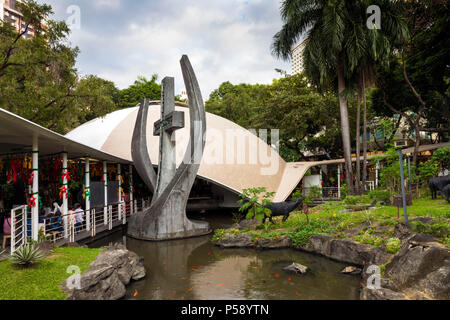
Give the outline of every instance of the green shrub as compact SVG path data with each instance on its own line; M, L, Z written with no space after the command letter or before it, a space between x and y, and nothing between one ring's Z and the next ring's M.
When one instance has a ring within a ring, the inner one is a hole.
M379 202L390 202L391 196L391 194L389 190L373 190L368 193L369 198L373 200L377 200Z
M220 240L225 234L225 230L223 229L216 229L212 238L212 242L216 242Z
M345 199L350 192L350 190L348 186L346 185L348 184L343 184L341 187L341 198L344 199Z
M367 204L371 201L370 200L368 196L362 195L364 196L348 196L343 200L343 204L348 205Z
M396 238L391 238L387 240L386 247L386 252L393 254L395 254L399 251L401 247L401 243L400 239Z
M27 244L15 251L10 259L10 260L13 264L17 264L26 267L37 263L42 260L44 256L42 252L37 248L36 248L34 244Z
M366 244L368 244L374 246L378 246L383 245L385 241L383 238L373 235L368 232L366 232L361 235L354 237L354 240L361 243Z
M267 192L266 188L262 187L260 188L252 188L243 190L243 193L239 195L241 199L237 202L240 204L239 212L243 214L246 213L246 219L248 220L255 219L261 221L266 217L270 217L272 213L270 209L265 207L273 202L269 200L274 196L275 192Z
M311 198L322 198L323 193L322 192L322 188L319 186L312 186L309 191L308 197L309 196Z
M413 223L412 221L413 229L414 231L418 233L428 234L439 238L444 238L448 237L450 233L450 229L446 222L442 222L430 225L426 224L421 223L423 222L418 221L414 221Z
M333 228L330 222L323 221L317 220L313 220L308 224L303 224L294 231L287 234L292 241L294 246L304 246L308 244L311 236L319 234L326 234L330 232Z

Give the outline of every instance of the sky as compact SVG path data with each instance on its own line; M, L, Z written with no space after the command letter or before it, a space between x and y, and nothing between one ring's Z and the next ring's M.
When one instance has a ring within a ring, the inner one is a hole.
M82 75L94 74L105 79L113 81L120 89L128 87L141 75L150 79L152 74L158 74L160 82L166 76L175 77L176 94L180 93L184 86L179 60L184 53L188 55L195 71L205 100L209 99L209 94L227 80L234 84L245 83L271 83L273 79L280 77L275 68L291 72L290 63L278 59L270 54L273 35L281 29L282 24L279 11L280 1L276 0L38 0L39 3L46 3L52 6L54 13L51 19L68 21L73 27L69 39L71 46L78 46L81 51L77 61L77 68Z

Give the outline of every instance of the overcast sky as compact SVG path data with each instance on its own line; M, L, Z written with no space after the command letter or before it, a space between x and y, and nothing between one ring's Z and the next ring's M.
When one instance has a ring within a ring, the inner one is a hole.
M273 70L277 68L290 72L290 64L276 59L271 54L270 47L273 36L282 26L279 12L280 0L37 0L52 5L54 13L53 19L66 20L72 15L67 12L71 5L79 6L81 24L79 29L73 28L70 38L71 45L80 47L81 52L76 66L82 75L93 74L112 81L121 89L127 87L140 75L150 78L153 73L159 74L159 81L166 76L176 77L176 95L184 88L179 61L183 53L188 55L199 80L205 100L209 98L210 92L218 87L222 82L229 81L234 84L245 83L269 83L280 75Z

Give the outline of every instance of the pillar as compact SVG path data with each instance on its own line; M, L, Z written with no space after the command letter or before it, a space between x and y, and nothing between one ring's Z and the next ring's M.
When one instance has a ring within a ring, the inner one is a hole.
M338 197L340 200L341 196L341 166L339 163L338 168L338 181L337 179L338 183Z
M118 164L117 166L117 170L118 188L118 198L119 202L118 209L118 220L121 220L122 216L122 209L123 211L122 204L122 200L123 202L122 195L122 187L121 180L122 182L121 173L121 164Z
M65 239L67 239L69 234L68 231L68 196L67 196L69 191L68 188L68 182L66 174L67 174L68 170L68 155L66 152L62 154L63 177L62 186L66 190L67 194L63 194L62 201L62 214L64 218L64 235Z
M380 163L378 161L376 164L375 172L376 170L375 174L376 172L375 183L375 187L378 188L379 178Z
M91 192L90 187L90 160L91 159L87 158L85 164L85 187L87 195L86 195L85 199L85 203L86 223L86 230L89 231L91 230L91 224L90 203L90 196Z
M31 216L32 220L31 227L31 233L33 241L38 241L39 227L39 162L39 157L38 136L33 136L32 154L32 164L34 176L33 180L32 191L32 196L35 200L35 206L31 208Z
M133 205L134 205L133 200L134 200L133 187L133 167L130 163L129 168L129 184L130 188L129 192L130 196L130 215L134 214L134 210Z
M103 170L104 188L104 224L107 225L108 223L108 195L107 197L108 191L108 182L107 167L107 163L105 160L103 163Z

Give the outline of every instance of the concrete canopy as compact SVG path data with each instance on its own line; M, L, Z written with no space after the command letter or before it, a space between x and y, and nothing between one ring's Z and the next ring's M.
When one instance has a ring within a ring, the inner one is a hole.
M31 152L32 150L33 137L37 136L39 144L39 155L43 156L56 154L67 151L69 159L84 158L86 157L115 163L128 164L132 162L127 159L121 158L72 140L59 134L45 128L5 110L0 108L0 155L9 154L17 154Z
M240 194L244 189L258 187L265 187L268 191L277 193L273 200L277 202L286 200L309 168L308 165L285 162L274 149L251 132L224 118L207 113L207 126L206 143L204 155L199 172L200 177L235 193ZM131 139L138 111L138 107L116 111L102 118L95 119L73 130L66 137L100 150L131 161ZM158 163L159 151L159 137L153 136L153 125L160 117L160 102L152 102L148 115L147 140L149 156L153 163ZM176 110L184 112L186 127L175 133L177 144L177 166L181 163L189 138L190 127L189 114L186 105L177 103ZM244 147L239 149L239 143ZM273 170L268 170L272 166Z

